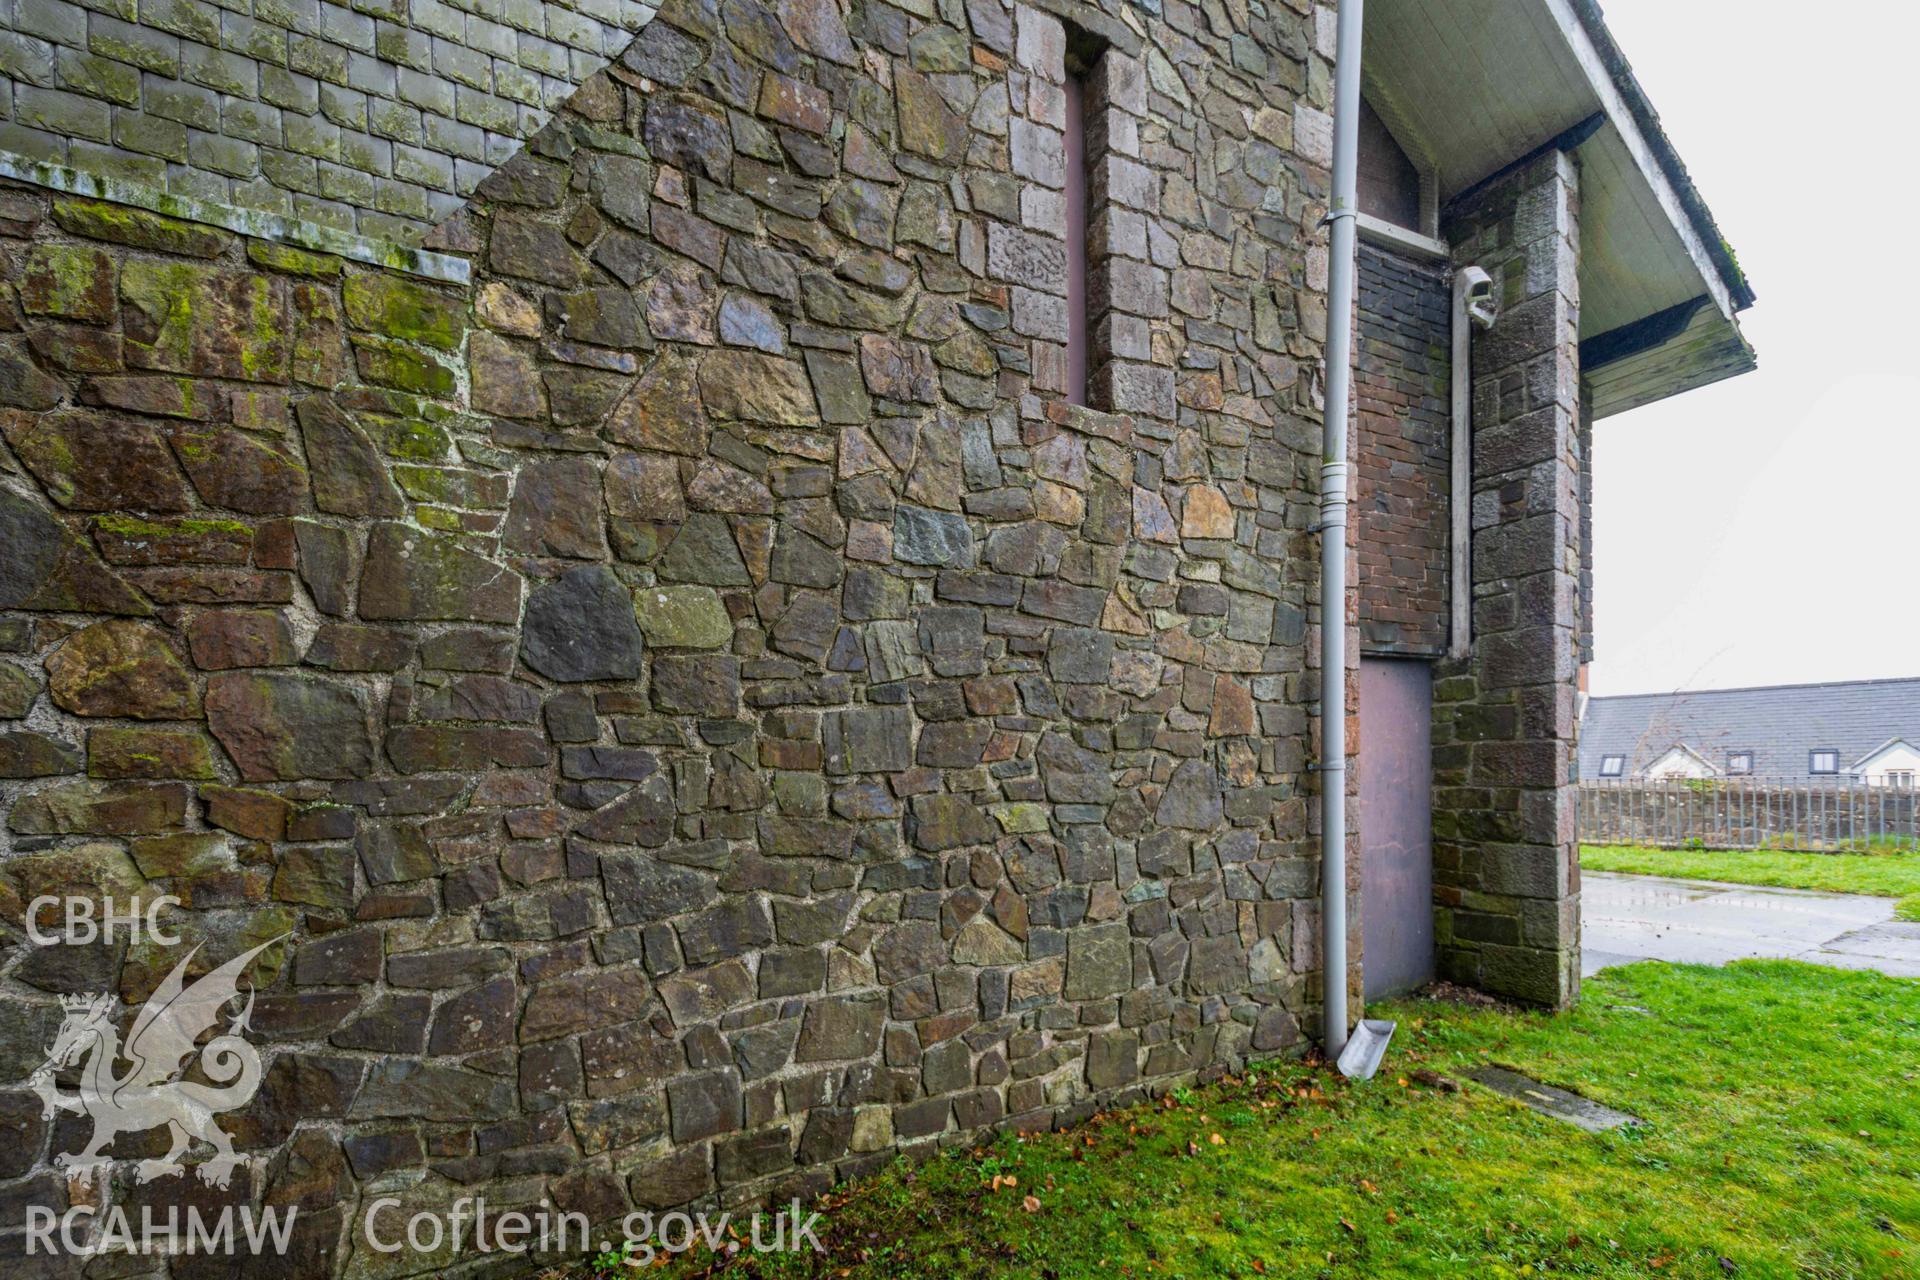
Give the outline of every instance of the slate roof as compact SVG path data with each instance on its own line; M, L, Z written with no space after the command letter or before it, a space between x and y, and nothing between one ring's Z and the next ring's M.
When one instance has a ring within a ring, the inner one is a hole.
M1589 699L1580 729L1580 779L1598 779L1602 757L1615 754L1627 756L1626 777L1644 769L1682 742L1724 771L1730 751L1753 751L1755 777L1807 779L1810 750L1835 748L1842 771L1896 737L1920 746L1920 677L1594 698Z

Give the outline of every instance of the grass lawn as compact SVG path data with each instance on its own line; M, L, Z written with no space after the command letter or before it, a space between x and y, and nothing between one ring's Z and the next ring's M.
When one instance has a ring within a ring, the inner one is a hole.
M1903 919L1920 920L1920 853L1829 854L1768 850L1675 850L1630 846L1582 846L1582 867L1587 870L1668 876L1901 898L1895 912Z
M1475 1277L1915 1277L1920 1261L1920 983L1781 962L1745 962L1718 969L1640 964L1589 980L1580 1007L1560 1017L1414 1001L1371 1010L1401 1022L1386 1065L1375 1081L1355 1085L1297 1064L1280 1064L1059 1134L1014 1137L890 1171L830 1196L820 1232L827 1255L755 1255L744 1249L719 1270L730 1277L943 1277ZM1493 1061L1641 1115L1647 1128L1595 1136L1536 1115L1467 1082L1457 1093L1419 1083L1417 1068L1454 1078ZM668 1275L705 1274L705 1263L684 1257Z

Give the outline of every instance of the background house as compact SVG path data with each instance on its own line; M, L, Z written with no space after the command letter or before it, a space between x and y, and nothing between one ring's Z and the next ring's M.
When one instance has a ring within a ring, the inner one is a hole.
M1593 698L1587 704L1580 736L1580 779L1586 781L1618 778L1737 777L1795 780L1839 779L1911 785L1920 763L1920 679L1891 679Z

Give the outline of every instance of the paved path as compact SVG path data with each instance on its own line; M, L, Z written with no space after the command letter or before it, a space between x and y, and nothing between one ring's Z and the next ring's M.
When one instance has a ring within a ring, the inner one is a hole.
M1583 973L1590 974L1608 966L1646 959L1719 965L1734 959L1754 957L1789 958L1847 968L1872 968L1897 977L1920 977L1920 924L1893 920L1894 899L1595 872L1582 875Z

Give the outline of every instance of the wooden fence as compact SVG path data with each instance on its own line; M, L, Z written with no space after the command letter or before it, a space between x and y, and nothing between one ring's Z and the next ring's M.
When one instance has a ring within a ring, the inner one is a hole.
M1579 783L1579 839L1586 844L1639 845L1669 848L1751 849L1795 849L1825 852L1857 850L1911 850L1920 847L1915 783L1874 783L1844 777L1818 781L1739 778L1706 780L1598 780Z

